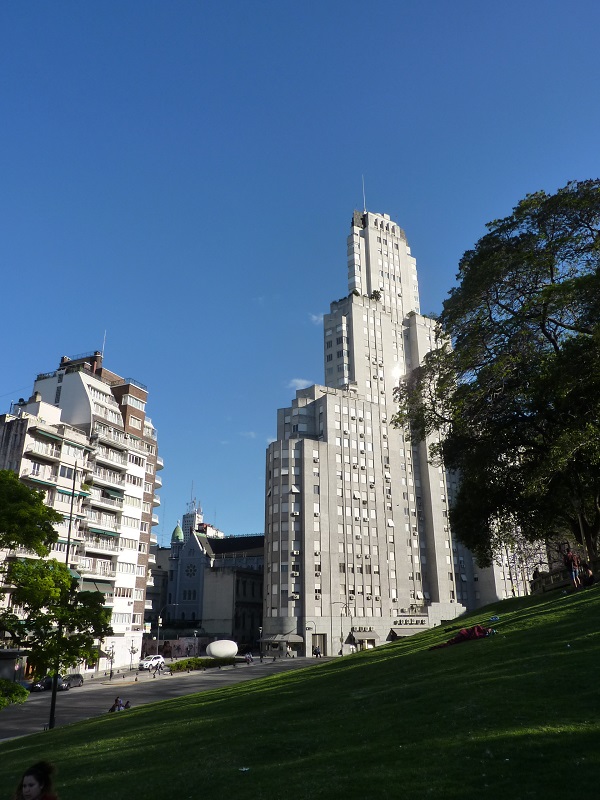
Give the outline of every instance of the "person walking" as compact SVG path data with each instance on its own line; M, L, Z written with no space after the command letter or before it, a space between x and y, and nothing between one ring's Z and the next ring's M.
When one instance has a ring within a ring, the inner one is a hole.
M568 571L574 588L577 589L581 587L581 582L579 578L579 572L580 560L578 555L572 551L568 545L566 551L563 557L564 564Z
M53 791L53 775L55 771L53 765L45 761L40 761L35 764L25 771L18 785L14 796L14 800L58 800L58 796Z

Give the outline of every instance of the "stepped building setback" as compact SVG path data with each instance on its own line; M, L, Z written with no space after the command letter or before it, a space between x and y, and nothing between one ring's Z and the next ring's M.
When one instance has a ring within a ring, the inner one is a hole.
M62 357L57 370L36 376L31 398L13 403L10 413L0 416L0 468L15 471L24 483L45 493L45 503L63 514L63 522L59 524L59 538L50 556L68 564L78 575L82 589L103 591L106 606L111 609L114 635L101 644L100 670L117 665L128 664L141 650L147 584L151 584L154 558L149 547L157 541L151 527L159 522L153 509L161 503L156 492L162 482L158 473L164 464L158 455L156 431L145 411L148 394L147 387L131 379L122 378L104 367L102 353L96 352L72 358ZM32 555L20 550L0 553L0 559Z
M404 431L392 427L395 386L435 345L435 321L421 315L416 263L403 230L386 214L354 212L347 244L348 296L332 303L324 322L324 384L297 391L291 406L277 411L277 440L268 446L266 461L265 577L262 636L267 648L295 647L310 652L317 645L323 654L334 655L381 644L452 618L482 602L477 583L478 571L470 553L452 539L448 518L449 497L454 488L452 477L428 459L429 442L411 442Z

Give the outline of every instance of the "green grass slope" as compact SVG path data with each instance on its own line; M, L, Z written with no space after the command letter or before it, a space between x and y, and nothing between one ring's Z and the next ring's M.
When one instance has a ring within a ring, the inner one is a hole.
M378 649L265 679L151 705L0 744L0 799L9 798L22 769L41 757L52 759L59 771L58 787L61 800L135 800L143 798L223 798L235 796L269 800L343 797L365 799L494 798L564 798L596 795L600 776L600 728L597 672L600 656L600 587L584 592L505 601L460 619L460 625L489 624L499 631L495 636L433 651L428 648L453 636L440 627ZM499 622L487 623L493 614L501 615Z

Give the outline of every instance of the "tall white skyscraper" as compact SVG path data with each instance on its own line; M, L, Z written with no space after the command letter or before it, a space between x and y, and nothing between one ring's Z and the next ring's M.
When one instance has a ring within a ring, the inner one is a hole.
M388 215L354 212L347 244L348 296L333 303L324 320L324 384L298 391L291 407L278 410L277 440L268 447L266 470L265 569L263 636L266 648L291 646L308 651L317 646L327 655L377 645L452 618L465 610L460 600L467 601L467 583L472 590L472 562L451 539L448 523L448 480L444 469L428 461L428 443L411 443L404 433L389 424L396 409L393 394L400 380L435 344L435 322L420 315L417 270L404 232Z

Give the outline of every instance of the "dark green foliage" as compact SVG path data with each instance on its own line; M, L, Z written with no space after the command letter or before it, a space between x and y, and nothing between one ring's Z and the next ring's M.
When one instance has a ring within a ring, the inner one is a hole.
M539 191L520 202L510 217L489 224L489 233L461 258L457 287L451 291L440 317L440 345L397 391L401 407L395 423L410 426L414 438L422 439L435 432L441 435L436 451L448 468L459 472L463 483L450 515L454 533L476 553L482 564L491 559L494 539L506 521L528 539L555 535L582 543L591 557L597 553L600 517L600 181L572 182L552 196Z
M30 693L22 686L15 682L3 679L0 679L0 710L5 707L11 704L20 704L24 703Z
M198 657L193 657L180 660L169 665L172 672L181 672L208 669L234 665L238 662L236 658L220 658Z
M14 587L11 592L11 601L23 611L19 617L9 611L0 615L0 626L9 632L14 643L29 651L28 661L38 676L76 665L85 659L93 660L97 652L97 645L93 641L113 634L110 625L110 611L104 607L104 595L100 592L78 592L78 583L66 566L54 560L40 561L22 560L10 563L8 571L8 581Z
M41 556L48 554L50 544L57 541L58 535L53 527L53 523L59 522L63 519L62 515L45 505L43 493L30 489L22 483L14 472L0 469L0 548L11 549L18 546L22 547Z

